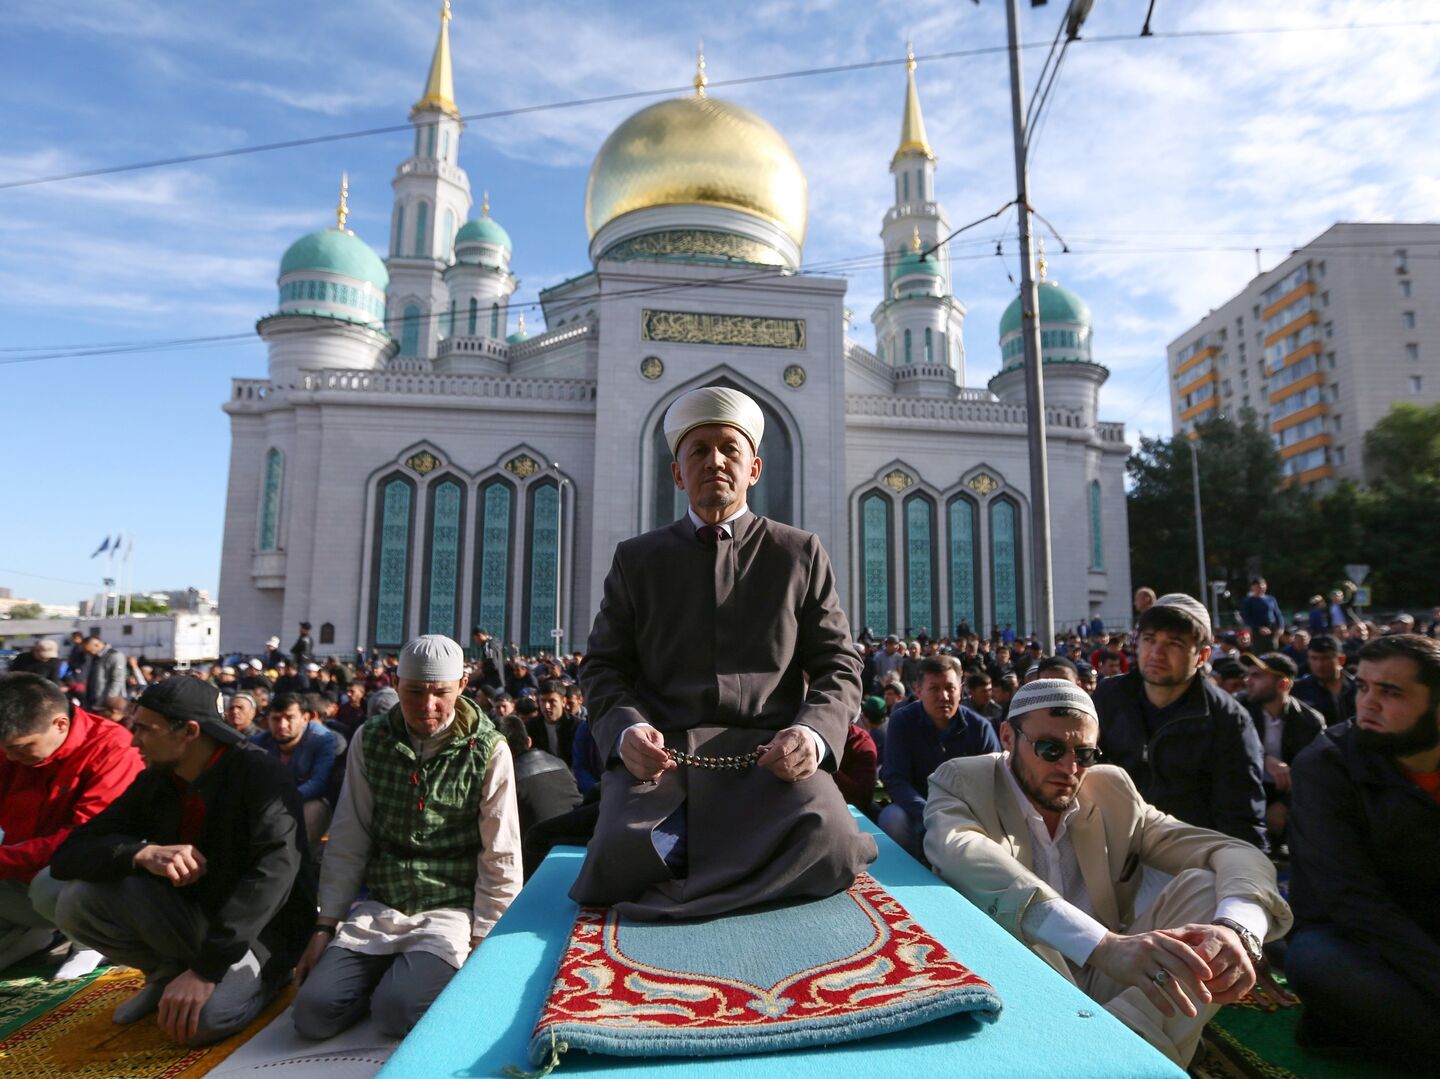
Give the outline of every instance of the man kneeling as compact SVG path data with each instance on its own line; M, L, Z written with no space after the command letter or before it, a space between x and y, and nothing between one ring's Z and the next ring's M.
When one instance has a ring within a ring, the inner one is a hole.
M200 678L185 676L150 685L138 701L132 738L147 768L109 807L71 832L52 857L51 874L68 882L58 898L54 921L70 938L146 975L144 988L114 1011L114 1022L127 1025L159 1009L159 1025L169 1038L195 1046L215 1042L246 1026L287 980L314 922L315 891L307 864L301 804L285 768L224 723L220 691Z
M490 721L461 692L465 684L463 654L458 643L439 635L426 635L407 643L398 661L399 703L366 723L353 740L321 870L319 919L296 973L302 984L294 1003L293 1019L298 1033L317 1040L332 1037L353 1025L369 1010L382 1033L398 1038L407 1034L508 907L522 885L521 844L509 747ZM355 903L363 885L369 897Z
M1068 681L1040 678L1017 691L1001 731L1005 753L947 761L930 777L924 852L943 878L1138 1034L1182 1067L1188 1065L1205 1024L1221 1004L1238 1000L1254 985L1263 939L1282 936L1293 921L1267 856L1246 842L1181 822L1145 803L1123 769L1097 765L1098 719L1089 695ZM1148 909L1137 915L1134 906L1144 866L1174 876Z

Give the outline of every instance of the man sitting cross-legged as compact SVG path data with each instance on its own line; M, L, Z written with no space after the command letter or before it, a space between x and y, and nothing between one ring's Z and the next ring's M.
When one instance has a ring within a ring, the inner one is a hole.
M1249 843L1182 822L1145 803L1123 769L1096 765L1099 720L1088 693L1066 681L1042 678L1017 691L1001 732L1005 753L946 761L929 780L924 850L935 869L948 882L1128 1026L1177 1063L1187 1066L1204 1026L1219 1005L1240 999L1255 983L1263 938L1280 936L1291 926L1291 913L1277 891L1275 870L1265 855ZM1145 866L1174 876L1148 909L1137 916L1134 906Z
M201 679L186 675L150 685L138 701L132 738L147 768L107 809L74 830L52 856L51 875L67 882L56 905L55 923L73 939L145 974L145 987L115 1010L114 1022L125 1025L158 1010L158 1023L168 1038L194 1046L215 1042L246 1026L287 980L314 922L315 885L308 871L300 801L284 768L223 721L220 691Z
M382 1033L399 1038L407 1034L508 907L522 885L521 848L511 752L496 728L461 692L465 685L463 653L456 642L438 634L414 638L401 652L398 669L399 703L368 721L353 739L321 871L319 919L296 973L302 983L292 1011L296 1030L306 1038L327 1039L354 1025L368 1010ZM355 902L364 886L368 898Z

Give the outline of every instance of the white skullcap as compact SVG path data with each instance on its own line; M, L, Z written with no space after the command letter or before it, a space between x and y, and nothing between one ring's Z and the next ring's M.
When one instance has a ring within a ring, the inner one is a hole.
M721 386L706 386L686 393L671 404L664 417L664 432L672 457L676 454L679 443L688 432L699 426L715 423L729 425L741 431L751 442L753 451L757 453L764 432L764 418L759 406L752 398L740 391Z
M280 642L279 637L273 636L268 638L265 645L270 648L277 648Z
M397 672L400 679L429 682L454 682L462 678L464 673L463 653L458 643L448 637L437 634L428 634L417 637L406 644L400 653Z
M1190 595L1182 593L1172 593L1161 596L1154 602L1149 610L1160 608L1168 608L1182 615L1193 624L1200 634L1201 645L1208 645L1212 639L1212 627L1209 612L1202 603Z
M1039 678L1018 689L1013 696L1009 707L1008 719L1017 720L1030 711L1066 708L1072 708L1081 711L1098 723L1098 715L1094 704L1088 693L1067 679L1057 678Z

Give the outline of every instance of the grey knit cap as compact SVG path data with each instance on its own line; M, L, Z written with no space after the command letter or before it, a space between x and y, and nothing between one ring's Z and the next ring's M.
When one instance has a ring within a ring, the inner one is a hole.
M1171 608L1183 615L1196 626L1200 633L1202 644L1209 644L1213 638L1212 626L1209 613L1205 606L1192 596L1182 593L1170 593L1160 597L1152 604L1152 608Z
M1094 704L1088 693L1068 680L1061 678L1040 678L1021 687L1012 698L1008 713L1010 719L1015 720L1032 711L1065 708L1072 708L1081 711L1098 723L1098 715Z
M400 654L397 674L400 679L430 682L454 682L464 677L464 662L463 651L454 640L440 634L428 634L417 637L405 645Z

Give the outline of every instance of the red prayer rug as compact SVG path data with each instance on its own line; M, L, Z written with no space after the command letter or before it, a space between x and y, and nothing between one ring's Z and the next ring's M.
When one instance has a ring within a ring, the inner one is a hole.
M757 1053L867 1038L964 1012L992 1022L1002 1009L994 987L959 962L868 874L861 874L849 890L823 900L759 908L720 917L680 922L633 922L606 908L581 907L530 1043L531 1065L554 1067L562 1053L576 1049L621 1056L703 1056Z

